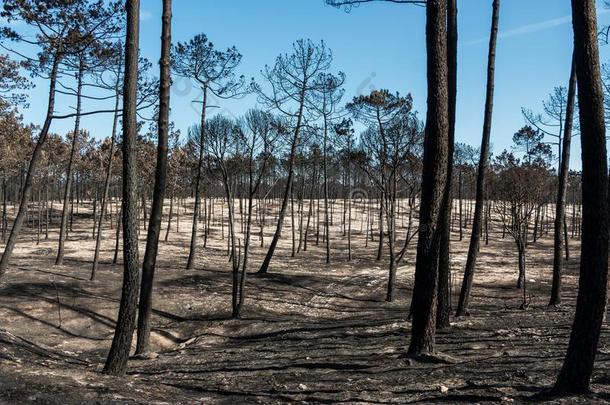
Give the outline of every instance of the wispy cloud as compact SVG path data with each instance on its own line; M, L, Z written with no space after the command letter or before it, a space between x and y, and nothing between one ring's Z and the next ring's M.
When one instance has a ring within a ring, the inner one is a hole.
M503 39L520 36L528 35L533 33L547 30L553 28L571 23L572 19L571 15L564 16L535 23L529 24L519 27L511 29L506 31L502 31L498 34L498 38ZM472 40L465 43L464 46L471 46L489 42L489 37L483 37L478 39ZM596 12L600 15L610 13L610 9L601 8Z
M152 19L153 15L151 11L150 10L142 9L140 13L140 20L143 21L147 21Z

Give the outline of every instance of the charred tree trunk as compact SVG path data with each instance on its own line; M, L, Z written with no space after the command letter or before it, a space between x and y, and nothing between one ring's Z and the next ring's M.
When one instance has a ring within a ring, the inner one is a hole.
M73 167L78 149L78 140L80 133L80 115L82 103L81 95L82 91L82 81L84 70L84 62L81 60L79 64L79 70L77 76L77 89L76 96L77 100L76 105L76 115L70 154L68 164L66 175L66 181L64 193L64 200L60 228L57 255L55 265L62 265L63 261L66 233L66 229L69 211L68 198L72 192L73 172Z
M526 250L527 248L523 237L520 237L517 241L519 266L519 270L517 286L518 289L522 289L523 292L522 297L522 303L520 309L524 310L527 306L527 296L526 263Z
M459 240L462 241L463 239L463 199L462 200L463 189L462 168L460 168L458 176L458 199L459 209L458 207L459 213Z
M348 215L347 222L348 220L347 235L348 260L349 261L353 260L352 259L351 233L352 231L352 193L351 166L351 162L348 160L347 165L347 173L348 195L348 202L347 200L348 208ZM351 159L351 152L348 148L348 159Z
M323 150L323 157L324 195L324 209L326 244L326 263L330 265L330 223L329 212L328 189L328 163L327 152L328 134L327 121L326 116L324 120L325 125L324 129Z
M409 354L416 355L434 352L436 327L437 288L441 219L440 213L446 191L447 173L447 162L449 127L448 108L447 46L446 25L446 2L442 0L428 0L426 4L426 13L427 17L426 28L428 101L424 146L419 234L414 285L411 307L413 318Z
M107 360L103 372L110 375L121 376L125 374L135 326L140 277L139 270L137 207L137 176L136 157L137 115L138 63L140 4L139 0L126 1L127 19L127 27L125 49L125 77L123 101L123 199L122 204L123 226L123 246L124 272L121 298L115 333Z
M239 297L234 314L235 318L240 318L245 300L245 286L247 274L248 257L251 234L251 229L253 210L253 201L255 192L252 188L252 174L250 174L250 190L247 205L247 212L246 227L244 241L244 248L241 277L239 283Z
M525 286L525 252L526 246L525 241L525 237L519 235L515 241L517 246L518 252L518 270L517 288L520 289Z
M174 193L175 185L172 185L172 188L170 198L170 203L168 217L168 222L166 231L164 239L165 242L167 242L169 238L169 233L170 233L173 216L174 206ZM207 219L206 221L207 224ZM207 214L206 217L207 218Z
M499 18L500 0L493 0L493 7L492 22L489 46L487 81L487 88L484 123L476 186L475 209L470 242L465 270L456 313L456 316L462 316L468 313L469 299L473 281L476 263L480 245L481 233L483 222L483 215L485 195L485 179L489 159L490 139L492 121L494 88L495 66L496 47Z
M55 103L55 92L59 65L62 53L61 46L53 57L53 62L50 79L48 106L45 120L32 155L22 188L19 208L16 216L0 262L0 279L1 279L9 265L13 250L16 244L22 228L27 212L27 207L32 188L32 184L33 178L37 170L43 147L49 131L53 118Z
M115 246L113 259L112 264L117 264L118 262L118 258L120 241L120 237L121 233L120 233L122 225L122 211L118 211L117 225L115 237Z
M555 393L563 394L580 393L588 391L599 340L606 299L608 263L609 222L608 203L608 177L604 114L604 97L601 80L596 15L596 2L592 0L572 0L572 13L580 122L582 157L582 240L579 285L575 316L565 360L554 387Z
M450 284L451 274L450 251L451 229L453 164L455 130L457 86L457 45L458 41L457 18L457 0L447 0L447 48L448 82L449 95L448 100L449 110L448 114L449 120L447 174L447 179L444 202L441 212L441 234L438 276L438 303L436 323L438 329L447 328L450 324Z
M396 278L397 256L395 248L396 243L396 225L397 183L396 175L397 168L394 168L394 170L390 177L388 195L386 201L388 208L387 212L389 259L390 259L388 281L386 295L386 301L391 303L394 299Z
M172 0L163 0L160 72L158 127L158 141L153 198L147 235L147 240L142 269L142 277L138 313L138 326L136 354L147 354L150 350L150 339L153 283L163 214L163 206L165 194L167 175L168 157L169 121L171 76L170 69Z
M8 223L7 216L7 189L6 178L3 178L2 183L3 196L2 217L2 242L5 243L6 239L6 232Z
M558 190L554 224L554 240L553 273L551 296L549 305L555 306L561 304L561 282L563 262L563 254L564 244L562 243L567 232L565 228L565 211L567 187L567 183L569 172L570 153L576 91L577 83L575 61L573 56L569 86L566 113L566 118L560 169ZM566 238L565 250L568 251L567 238ZM569 257L568 252L565 257Z
M385 198L385 193L386 192L382 191L380 196L379 203L379 236L377 254L376 260L379 261L381 260L383 255L384 233L384 225L383 227L384 219L383 198Z
M299 136L301 128L304 110L305 98L305 89L303 89L300 96L300 105L293 137L291 145L291 149L289 157L288 168L288 174L280 210L278 216L278 220L275 232L268 251L258 272L262 274L267 273L270 264L279 240L282 229L287 206L291 194L293 177L294 175L294 165L296 153L299 141Z
M96 238L96 242L91 274L90 279L91 281L95 280L97 267L99 258L99 254L101 245L103 220L105 215L111 177L113 161L114 150L116 142L116 133L118 122L118 111L114 115L113 126L109 151L108 165L106 169L106 174L104 182L104 189L102 198L100 214L98 226L98 232ZM117 95L115 102L115 110L119 109L119 96Z
M186 269L192 269L196 255L197 246L198 220L200 208L202 179L203 175L204 156L205 128L207 101L207 87L203 89L202 111L200 127L199 154L195 188L193 217L192 224L192 229L189 255L186 267Z
M570 258L569 238L568 235L567 215L564 215L563 224L564 241L565 253L565 259L567 262ZM567 208L567 203L566 206Z
M231 317L235 320L238 316L238 308L239 278L239 274L241 253L237 249L237 239L235 234L234 213L235 213L233 193L231 189L230 179L225 169L223 167L223 180L225 192L227 197L228 213L228 228L229 234L227 240L230 260L232 264L232 313Z

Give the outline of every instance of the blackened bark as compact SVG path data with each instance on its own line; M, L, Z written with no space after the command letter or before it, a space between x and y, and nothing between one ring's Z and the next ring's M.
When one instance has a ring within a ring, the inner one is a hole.
M250 190L248 198L247 209L246 230L244 240L244 248L242 268L241 277L239 283L239 297L235 311L235 318L239 318L245 301L245 286L247 274L248 257L251 234L251 229L253 210L253 204L254 194L252 191L252 171L250 171Z
M228 219L229 235L227 239L227 244L229 251L230 260L232 264L232 318L235 319L239 317L238 305L239 301L238 295L240 286L239 281L239 271L240 267L241 253L237 248L237 239L235 235L235 223L234 193L231 189L231 181L227 171L222 167L224 188L227 197L228 213Z
M477 257L479 251L481 234L483 223L483 215L485 196L485 178L488 165L490 150L490 139L492 120L494 88L496 47L498 29L500 5L500 0L494 0L493 5L492 22L489 46L487 80L487 88L484 123L477 177L476 189L475 206L471 236L466 265L457 308L456 316L462 316L467 314L471 289L473 281Z
M581 138L582 160L582 240L579 285L576 310L566 357L554 387L554 392L564 394L588 391L598 344L606 300L608 261L609 224L608 201L608 177L604 114L604 99L600 71L595 0L572 0L572 10Z
M150 339L152 304L152 296L154 275L163 215L163 205L165 194L167 176L168 158L170 95L171 76L170 70L171 30L172 6L172 0L163 0L162 29L161 43L159 105L158 122L158 135L157 156L153 197L145 251L142 270L142 283L140 292L136 354L147 354L150 350Z
M567 262L570 258L569 238L568 236L567 215L564 215L563 224L564 241L565 259ZM566 206L567 208L567 203Z
M119 251L120 239L122 223L122 211L119 211L118 215L116 232L115 237L115 246L113 259L112 263L113 265L118 263L118 255Z
M522 295L523 299L522 300L521 309L525 309L527 305L527 299L526 276L526 246L523 236L516 241L518 250L518 261L519 271L517 284L517 288L522 289L523 293Z
M77 75L76 108L76 115L70 154L68 164L66 175L66 182L64 192L64 200L61 219L57 254L56 258L55 265L62 265L63 263L65 242L67 234L66 229L69 211L68 198L72 191L73 173L73 168L75 161L78 148L78 140L80 133L80 117L82 102L81 93L82 95L82 82L84 71L84 63L81 58Z
M348 157L347 168L347 173L348 195L348 225L347 236L348 258L348 262L352 260L351 236L352 226L352 191L351 168L351 152L348 148ZM349 142L348 145L349 148Z
M109 150L109 156L108 165L106 169L106 174L104 182L104 188L98 225L98 231L96 237L96 242L92 267L92 270L90 278L91 281L95 280L101 244L103 219L106 211L106 203L108 196L113 162L114 150L116 142L116 132L118 121L118 111L114 115L113 127L112 129L111 142ZM115 110L118 110L119 105L119 97L117 93L115 104Z
M55 104L55 93L59 64L62 56L61 45L53 56L53 63L50 75L50 83L48 97L48 106L45 120L32 155L22 188L19 208L16 216L0 262L0 279L1 279L9 265L13 250L16 244L22 228L27 212L27 207L32 188L32 182L40 161L42 150L52 122Z
M567 183L569 172L570 151L573 123L577 81L576 74L575 61L573 56L569 86L566 113L566 118L563 142L557 199L554 224L554 241L553 274L551 296L549 304L554 306L561 304L561 281L563 262L563 254L564 246L563 242L565 235L565 211L567 187Z
M170 196L170 202L168 218L168 222L166 231L164 239L165 242L167 242L169 238L169 233L171 229L171 227L173 216L174 196L175 182L175 180L173 185L172 183L172 188Z
M328 162L327 154L328 150L328 123L327 118L328 117L324 116L324 126L323 149L323 157L324 195L324 204L326 240L326 264L330 264L330 222L329 213L328 190L328 168L327 170ZM324 106L324 110L326 109Z
M427 20L426 27L428 100L424 146L419 234L414 285L411 307L413 318L410 344L408 352L414 354L430 353L434 351L436 327L436 307L439 249L440 239L440 213L446 189L447 153L447 144L449 128L448 115L447 41L446 32L446 2L442 0L428 0L426 7Z
M459 240L462 241L463 239L463 201L462 196L463 192L463 185L462 174L463 170L464 169L460 168L458 174L458 196L459 212L458 216L459 224Z
M384 196L382 192L379 201L379 236L377 254L376 260L379 261L381 260L383 255L384 237L384 211L383 206L384 208L383 201Z
M517 288L519 289L524 288L525 282L525 251L526 247L525 240L527 238L527 234L525 235L519 236L515 242L516 242L518 253L518 269Z
M127 27L125 49L125 70L123 104L123 198L122 205L123 227L123 247L124 269L122 292L117 322L113 340L103 372L110 375L121 376L125 374L135 326L139 285L138 221L137 194L136 140L137 134L137 100L139 29L140 0L130 0L126 2L127 18Z
M291 145L291 149L289 157L287 178L283 197L280 210L278 216L278 220L275 232L268 251L260 268L258 273L263 274L267 273L270 264L281 235L285 214L292 188L292 184L294 173L294 165L296 153L298 146L304 111L306 85L303 86L300 97L300 105L293 137Z
M396 168L393 168L394 172L391 174L388 186L386 204L389 206L387 212L388 235L389 259L389 272L386 296L386 301L390 302L394 301L397 266L397 255L395 247L396 241L396 215L397 193L397 181Z
M456 112L457 84L457 47L458 41L457 18L457 0L447 0L447 53L449 98L448 100L449 110L448 114L449 120L448 147L447 172L447 181L444 201L441 213L441 236L439 260L438 296L437 311L437 328L447 328L450 324L450 283L451 273L450 252L452 201L453 165Z
M6 231L8 223L7 216L7 187L6 178L4 177L2 181L3 200L2 213L2 242L5 243L6 239Z
M205 133L206 115L208 91L207 87L203 88L202 110L200 127L199 150L199 154L194 199L195 197L192 225L191 240L190 245L189 256L187 262L186 269L192 269L196 255L197 245L198 223L201 199L201 191L204 161L205 139Z

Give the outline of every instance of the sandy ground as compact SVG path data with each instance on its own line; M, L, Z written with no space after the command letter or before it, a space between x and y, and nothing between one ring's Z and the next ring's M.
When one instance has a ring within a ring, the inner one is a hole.
M553 383L565 353L574 307L578 266L578 241L571 240L572 258L567 264L564 286L564 306L555 310L547 307L551 276L551 234L529 247L528 267L529 309L519 310L522 291L515 288L517 260L513 242L493 233L489 246L482 246L473 292L470 318L452 319L452 327L437 334L437 349L456 360L449 364L419 363L405 359L410 327L407 316L414 270L414 242L399 270L396 302L384 303L388 261L375 261L376 242L365 246L358 215L354 214L354 261L347 263L346 241L341 232L338 216L333 230L332 265L324 264L324 247L310 238L308 250L290 258L290 233L287 228L268 275L248 274L246 306L242 320L230 320L230 266L219 228L215 227L207 248L200 248L195 270L185 271L191 221L182 213L179 234L173 229L168 243L161 242L156 278L152 339L158 358L130 361L128 376L120 379L99 374L111 342L120 293L122 265L111 266L115 232L106 228L97 282L89 282L94 243L91 234L91 215L82 207L66 246L66 258L64 266L54 266L57 230L38 245L31 228L17 247L12 265L0 287L0 403L225 403L229 404L302 402L307 403L446 403L523 402ZM610 333L604 325L593 381L594 395L553 401L566 403L588 403L610 401ZM452 257L454 272L453 299L456 303L468 239L460 242L455 234ZM257 270L267 247L260 249L257 235L253 237L251 271ZM267 227L266 243L270 241L272 226Z

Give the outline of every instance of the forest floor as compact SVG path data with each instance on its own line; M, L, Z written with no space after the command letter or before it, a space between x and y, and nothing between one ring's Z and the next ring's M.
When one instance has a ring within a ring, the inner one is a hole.
M89 281L94 242L91 236L91 215L80 213L67 243L65 265L54 267L57 233L37 244L31 229L18 246L11 266L0 287L0 404L39 403L64 404L99 403L288 403L441 403L530 402L535 394L552 386L565 354L574 308L578 268L578 241L571 240L572 259L568 262L564 279L564 305L559 308L547 308L551 277L552 241L550 234L529 246L527 283L529 307L521 311L522 291L516 288L517 258L513 242L493 233L488 246L482 245L468 318L453 319L451 328L437 332L437 349L454 360L447 363L414 362L406 358L411 323L407 319L414 269L414 242L399 269L397 299L391 303L384 302L387 277L387 260L375 261L376 242L364 243L364 236L356 229L353 236L353 262L346 262L346 244L337 221L333 229L332 265L324 263L324 248L311 238L307 249L290 258L290 232L288 227L268 275L254 275L270 240L271 225L263 249L255 234L243 319L230 320L231 270L219 227L215 228L206 248L200 248L195 270L185 271L190 231L188 216L181 213L180 234L172 230L168 243L161 242L155 284L152 342L158 358L130 360L126 378L107 377L100 373L112 339L122 280L122 265L111 265L115 232L106 229L97 281ZM593 395L551 400L557 403L593 403L610 401L610 329L604 325L592 383ZM467 231L462 242L454 233L452 264L454 269L453 302L457 301L467 246ZM140 247L143 251L145 234L142 230Z

